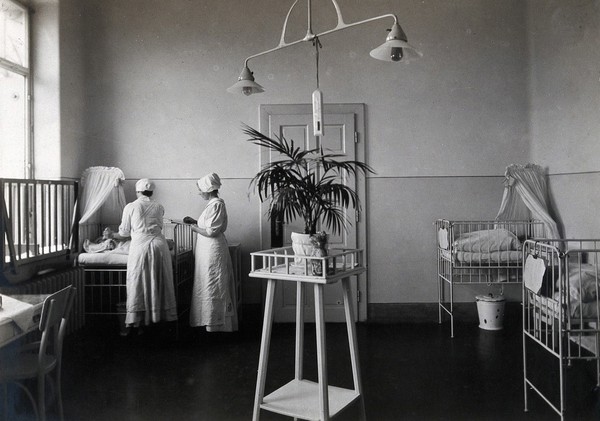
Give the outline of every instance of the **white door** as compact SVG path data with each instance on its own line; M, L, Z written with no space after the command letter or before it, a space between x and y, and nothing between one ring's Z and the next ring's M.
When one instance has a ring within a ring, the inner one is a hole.
M347 160L364 160L364 144L358 128L363 120L362 105L356 104L326 106L324 108L324 135L320 138L313 136L312 119L312 110L309 105L270 105L261 107L261 132L269 136L282 136L289 140L294 140L295 145L306 149L318 148L320 142L326 152L344 155ZM280 281L277 287L274 306L274 321L279 322L294 322L296 314L296 284L292 282ZM365 248L365 244L361 244L365 237L360 235L364 230L364 216L354 209L348 209L347 219L352 222L347 231L329 238L330 248ZM325 318L327 322L345 322L341 283L325 286L324 291ZM266 207L263 207L263 249L277 245L290 246L291 242L291 231L303 232L303 220L283 225L281 235L282 244L272 244L276 240L273 234L277 227L266 219L265 213ZM366 320L366 303L358 300L367 296L363 288L366 283L366 275L351 279L352 293L356 300L354 313L359 320ZM307 321L314 321L313 288L304 288L305 317ZM363 176L358 179L346 179L342 181L353 185L357 192L364 206L365 181ZM261 158L261 165L278 157L270 156L268 151L263 151Z

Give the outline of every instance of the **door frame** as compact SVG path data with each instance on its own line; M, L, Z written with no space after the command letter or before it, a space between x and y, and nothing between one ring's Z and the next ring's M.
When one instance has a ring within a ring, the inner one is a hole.
M358 216L358 221L354 221L357 229L357 245L363 252L364 265L367 269L363 274L359 275L357 288L359 293L356 317L358 321L367 321L368 284L367 280L368 274L367 213L366 191L367 181L365 175L357 174L356 192L361 204L361 211ZM323 118L325 122L328 114L342 114L353 113L355 117L355 137L356 159L366 163L365 103L339 103L337 104L323 104ZM276 115L301 114L312 115L312 104L260 104L259 109L259 131L268 136L272 136L268 131L271 116ZM270 226L265 215L267 204L261 203L259 225L261 236L260 244L262 249L270 246ZM267 158L265 151L261 151L259 164L261 167ZM261 294L263 301L265 293ZM263 291L265 287L263 282Z

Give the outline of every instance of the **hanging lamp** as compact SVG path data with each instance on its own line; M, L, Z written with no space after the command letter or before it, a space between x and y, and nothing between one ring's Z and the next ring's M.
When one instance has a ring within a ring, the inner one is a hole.
M334 28L315 34L312 30L312 0L306 0L307 6L307 32L303 38L290 42L285 41L287 25L292 11L300 0L295 0L288 11L284 21L279 43L276 47L246 57L242 71L236 83L226 90L231 93L249 95L264 92L264 88L254 80L254 76L248 65L249 60L304 42L314 42L329 34L345 29L385 18L393 18L393 23L384 43L370 52L371 57L380 60L390 62L406 62L422 56L420 52L408 42L406 35L400 26L395 14L384 14L352 23L345 23L339 6L336 0L330 0L336 12L337 18L337 24ZM313 94L313 103L314 131L315 135L322 135L323 130L322 123L322 93L317 85L317 89ZM317 59L317 79L318 77L318 57ZM317 121L321 127L317 128Z

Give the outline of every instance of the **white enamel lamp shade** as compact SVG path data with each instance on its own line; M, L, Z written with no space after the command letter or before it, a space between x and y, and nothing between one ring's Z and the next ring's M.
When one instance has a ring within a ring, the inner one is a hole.
M228 92L236 94L241 93L245 95L249 95L264 92L264 88L255 81L252 73L246 65L242 71L236 83L227 89Z
M391 62L407 62L422 57L422 54L414 47L407 42L407 38L405 34L398 23L394 23L384 43L370 52L371 57L379 60Z

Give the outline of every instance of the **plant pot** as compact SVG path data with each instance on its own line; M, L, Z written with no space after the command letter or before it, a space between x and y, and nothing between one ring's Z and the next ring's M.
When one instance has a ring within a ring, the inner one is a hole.
M311 256L313 251L314 247L312 243L310 234L305 234L294 232L291 233L292 246L295 256ZM294 257L294 263L296 266L300 266L304 265L305 258L300 257Z

